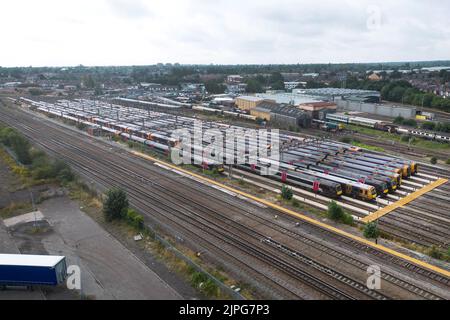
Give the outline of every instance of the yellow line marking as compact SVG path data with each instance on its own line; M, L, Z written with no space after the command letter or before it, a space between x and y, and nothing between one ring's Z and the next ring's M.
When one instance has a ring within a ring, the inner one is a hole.
M241 195L287 214L291 215L315 225L351 239L373 248L395 256L414 264L443 275L450 278L450 271L448 271L430 264L411 257L381 245L373 243L368 240L352 234L316 220L288 209L282 207L271 202L222 184L210 179L168 163L144 154L134 151L129 151L133 154L151 161L159 163L197 178L212 184L228 190Z
M435 181L418 190L399 200L367 216L360 221L367 223L375 221L398 208L402 207L412 201L416 199L426 193L449 181L446 179L439 179Z

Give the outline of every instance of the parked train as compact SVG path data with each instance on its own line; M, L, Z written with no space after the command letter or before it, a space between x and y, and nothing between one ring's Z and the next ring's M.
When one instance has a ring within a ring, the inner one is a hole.
M280 172L285 175L291 172L295 172L314 177L318 179L323 179L331 181L340 184L343 194L356 198L367 200L372 200L376 198L377 194L376 189L372 186L358 182L322 173L296 167L296 166L273 160L261 158L259 161L263 166L269 167L273 165L278 167Z
M347 124L353 124L393 133L404 134L410 135L443 142L450 142L450 136L446 136L440 133L431 132L422 130L400 127L394 124L378 120L352 116L336 114L327 114L326 120L332 122L337 122Z
M293 171L278 171L275 175L268 176L269 178L293 185L312 192L336 199L342 195L342 191L341 184L331 181L324 179L319 178ZM265 165L259 164L255 165L245 164L236 165L237 167L244 170L261 175L261 171Z

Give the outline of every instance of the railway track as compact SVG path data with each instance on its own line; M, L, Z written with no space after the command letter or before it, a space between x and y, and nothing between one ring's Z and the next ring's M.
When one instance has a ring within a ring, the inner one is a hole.
M173 195L168 199L168 190L152 181L152 185L156 184L158 188L150 190L153 192L142 191L145 189L133 185L139 185L132 172L127 171L122 175L116 173L126 170L103 158L103 165L92 165L98 159L87 154L82 149L70 146L75 152L62 151L68 148L67 143L61 143L54 139L50 139L51 143L38 142L45 148L53 153L61 154L70 163L96 179L101 178L103 184L107 184L109 179L119 185L124 186L130 191L130 195L133 202L141 202L141 208L149 210L149 204L145 205L140 199L144 197L151 203L158 203L159 214L166 212L177 213L177 217L183 220L178 225L192 228L201 229L201 232L219 237L223 243L220 247L226 244L244 252L258 260L264 261L273 268L286 273L293 279L297 279L332 299L353 299L353 296L330 284L328 279L324 279L301 269L295 264L285 261L261 246L261 233L256 240L248 235L256 233L249 229L238 232L220 225L218 221L223 221L224 215L218 220L218 212L210 213L208 221L202 216L181 203L192 203L194 199L186 199L176 202L181 209L174 210L173 204L175 200ZM346 279L345 284L349 286L353 285L357 289L361 288L354 280L350 281L348 277L342 276L338 279ZM388 298L375 292L365 298L380 298L385 299ZM109 170L114 167L110 174L99 174L102 170ZM207 210L196 203L196 210ZM232 221L228 219L225 224L229 227ZM328 274L323 272L322 277L329 278ZM232 253L228 251L229 256L235 255L235 249ZM363 290L363 294L367 294L367 290ZM273 273L273 279L278 278ZM156 207L150 206L154 211ZM357 298L363 298L359 294ZM213 215L216 222L213 222ZM164 218L168 218L167 213ZM143 195L139 197L134 195Z
M340 298L338 297L344 298L344 294L339 292L331 293L330 292L331 289L323 289L323 282L321 286L320 281L316 281L316 288L319 291L323 292L323 293L328 291L328 295L333 298ZM255 250L255 245L245 249L243 246L243 244L247 243L249 239L247 238L242 239L241 237L240 242L241 240L241 246L242 250L246 249L247 253L251 253L248 250ZM290 268L292 269L292 265L287 265L285 264L281 265L279 264L281 263L272 261L273 264L286 271ZM261 251L260 254L265 256L266 261L273 259L274 255L270 255L265 251ZM236 240L238 236L242 237L241 233L244 234L246 233L242 232L238 234L234 234L233 238L232 239L228 238L229 241L233 241L233 239ZM123 182L123 177L113 177L109 177L115 181L118 181ZM77 153L76 151L69 156L67 156L67 159L73 159L73 157L76 157ZM263 236L263 235L260 234L256 236L254 233L253 237L260 241ZM130 183L134 182L139 181L139 177L138 176L134 176L135 180L134 178ZM296 278L308 277L308 275L304 275L306 274L301 275L297 274ZM205 224L205 230L204 228L203 232L207 232L208 228L212 227L210 225L206 226ZM157 201L165 194L160 194L159 197L154 198L155 201ZM220 225L216 225L215 228L215 232L216 232L220 231L219 226ZM430 296L430 293L424 293L423 296L425 298ZM95 177L95 170L89 172L89 175L94 175ZM289 252L296 252L288 248L283 248ZM138 190L135 190L138 195L141 191L141 193L144 191L136 189ZM227 229L222 229L222 232L229 232L229 230ZM86 162L89 158L92 162L92 158L90 158L86 155ZM150 196L149 194L145 193L145 197ZM232 222L228 221L227 221L228 226ZM226 235L222 233L222 236L226 238ZM54 150L52 151L58 153L58 150ZM315 282L310 278L308 279L313 282ZM60 146L59 147L63 148L66 146ZM100 167L96 168L96 169L100 170ZM183 199L185 200L189 200L193 201L190 199ZM183 222L188 224L188 221ZM217 215L218 212L213 213ZM197 219L196 222L200 223ZM105 184L108 181L104 181ZM201 217L197 217L198 220ZM248 230L246 234L249 234ZM227 237L230 237L229 233ZM318 263L314 261L313 261L313 263ZM409 284L405 284L406 287ZM224 217L222 216L222 221ZM306 279L304 278L303 278L304 281ZM77 150L78 152L81 150ZM261 252L265 252L264 254ZM339 256L337 253L335 254ZM30 138L32 138L31 135ZM218 222L215 223L218 224ZM395 280L398 281L398 279ZM143 204L142 207L144 206ZM358 286L357 284L356 287ZM414 288L417 289L419 288Z
M445 245L448 241L448 234L444 228L439 224L431 225L429 223L431 219L423 219L424 224L418 224L415 218L416 214L404 209L397 209L398 215L388 215L380 219L379 227L382 231L399 239L406 242L412 242L424 246L436 245L441 246ZM255 175L252 180L257 181L261 181L266 185L274 189L280 189L280 183L269 179L263 179L262 177ZM319 197L308 196L303 193L299 193L294 190L294 195L327 206L328 202ZM346 208L347 211L356 216L361 217L365 217L361 212ZM354 202L344 199L339 199L339 203L355 206ZM375 209L368 209L368 214ZM405 215L406 219L401 216L401 213Z

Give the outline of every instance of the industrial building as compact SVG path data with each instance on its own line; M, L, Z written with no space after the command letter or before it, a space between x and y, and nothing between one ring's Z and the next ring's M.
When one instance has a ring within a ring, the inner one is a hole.
M311 123L311 116L306 112L298 108L291 105L282 105L262 104L255 108L250 111L251 115L272 123L272 124L276 124L286 128L290 127L293 128L301 127L304 128L310 127Z
M320 99L328 101L343 100L356 101L366 103L376 103L380 102L380 94L378 91L366 90L351 89L333 88L319 88L315 89L294 89L292 93L298 94L302 94L316 97Z
M241 96L236 98L235 103L237 107L241 110L245 111L249 111L255 108L264 103L266 104L270 104L275 105L276 103L277 102L271 99L267 99L259 97L253 96Z
M337 109L337 104L333 102L312 102L310 103L302 104L298 106L299 109L305 111L312 119L316 119L323 120L328 113L335 113Z
M265 99L272 100L279 104L289 104L294 106L298 106L302 104L312 103L317 102L324 102L319 98L308 95L294 93L269 93L267 92L265 93L256 94L256 98L257 97Z

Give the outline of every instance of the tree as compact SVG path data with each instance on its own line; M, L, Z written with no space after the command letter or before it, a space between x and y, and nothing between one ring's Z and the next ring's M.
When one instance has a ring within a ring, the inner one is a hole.
M292 188L290 188L285 185L283 185L281 191L281 195L283 199L287 200L291 200L293 197L293 193Z
M107 190L106 197L103 204L103 210L106 221L111 221L115 220L120 219L126 216L128 210L129 204L127 196L125 192L122 189L115 188Z
M89 89L94 89L96 86L96 84L92 76L90 74L84 77L83 78L83 82L85 87Z
M272 84L271 83L271 88L274 90L285 90L285 86L283 81L278 81L276 82Z
M250 79L247 81L247 85L246 92L249 93L260 93L263 91L263 87L261 83L258 81L254 79Z
M208 93L213 94L223 94L225 91L226 87L221 83L217 81L212 80L205 83L205 88Z
M435 157L433 157L430 159L430 163L434 165L437 164L437 158Z
M434 122L424 122L421 127L423 128L421 129L430 130L435 130L436 125L435 124Z
M328 212L327 213L329 218L333 220L337 221L342 219L345 213L343 209L334 201L333 201L329 204L328 208Z
M371 222L365 225L363 233L366 238L370 239L374 239L379 237L379 232L378 227L376 222Z

